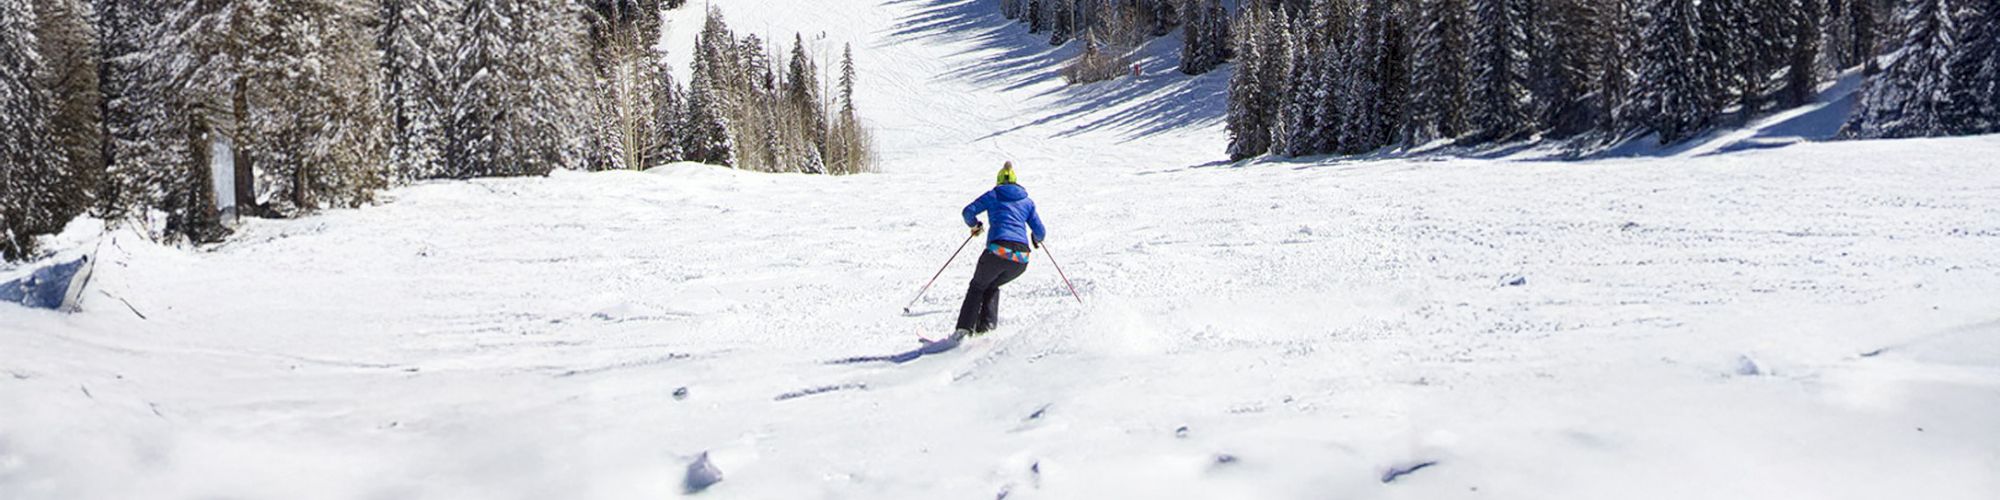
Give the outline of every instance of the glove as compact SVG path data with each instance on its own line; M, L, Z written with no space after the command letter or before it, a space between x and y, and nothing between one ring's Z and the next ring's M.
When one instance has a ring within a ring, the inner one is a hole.
M978 236L982 234L984 229L983 224L976 224L971 227L970 231L972 236Z
M1036 239L1033 243L1034 248L1039 249L1042 247L1042 242L1040 239Z

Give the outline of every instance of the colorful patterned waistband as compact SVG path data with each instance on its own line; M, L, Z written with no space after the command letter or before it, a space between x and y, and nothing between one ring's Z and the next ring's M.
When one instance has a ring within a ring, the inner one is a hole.
M989 243L987 251L996 256L1014 262L1024 264L1029 262L1029 251L1018 251L996 243Z

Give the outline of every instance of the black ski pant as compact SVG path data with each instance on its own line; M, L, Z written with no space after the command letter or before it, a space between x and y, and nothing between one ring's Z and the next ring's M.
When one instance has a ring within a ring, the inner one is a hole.
M997 326L998 314L999 288L1022 275L1028 267L1027 263L1016 262L987 251L982 253L970 284L956 324L956 329L984 332ZM1028 246L1019 242L995 242L1026 257L1029 252Z

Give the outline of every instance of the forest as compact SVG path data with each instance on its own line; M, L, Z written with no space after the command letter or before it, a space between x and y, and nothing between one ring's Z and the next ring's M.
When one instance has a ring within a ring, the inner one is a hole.
M8 125L0 142L0 255L10 260L31 257L36 236L55 232L80 214L144 224L157 237L202 243L225 238L230 216L291 217L322 209L367 205L381 189L425 180L546 174L553 170L643 169L686 159L764 171L840 174L869 171L873 160L852 99L856 76L851 49L843 56L837 82L821 78L821 54L810 54L803 36L769 41L730 33L719 11L710 11L689 84L676 82L660 42L664 12L683 7L683 0L0 0L0 116Z
M1686 141L1711 130L1741 125L1756 117L1812 102L1822 85L1843 71L1860 70L1867 78L1861 101L1841 135L1856 139L1964 135L2000 132L2000 4L1985 0L1248 0L1232 11L1220 0L999 0L1002 12L1059 45L1081 39L1089 46L1079 59L1111 58L1138 45L1132 33L1160 36L1180 33L1180 71L1196 75L1232 63L1227 120L1230 158L1361 154L1444 142L1466 148L1538 140L1559 142L1583 155L1620 142L1650 138L1664 145ZM1118 75L1105 71L1072 81L1092 81Z

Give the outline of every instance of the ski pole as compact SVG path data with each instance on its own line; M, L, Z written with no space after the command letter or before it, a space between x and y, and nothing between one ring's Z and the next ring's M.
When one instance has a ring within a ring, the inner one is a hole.
M977 233L969 236L938 271L928 283L922 287L918 293L903 310L906 315L910 314L912 308L935 282L969 243L979 235Z
M1048 253L1050 262L1055 268L1074 297L1082 304L1083 302L1080 296L1076 291L1074 287L1063 272L1059 264L1047 246L1043 243L1042 248L1046 254Z

